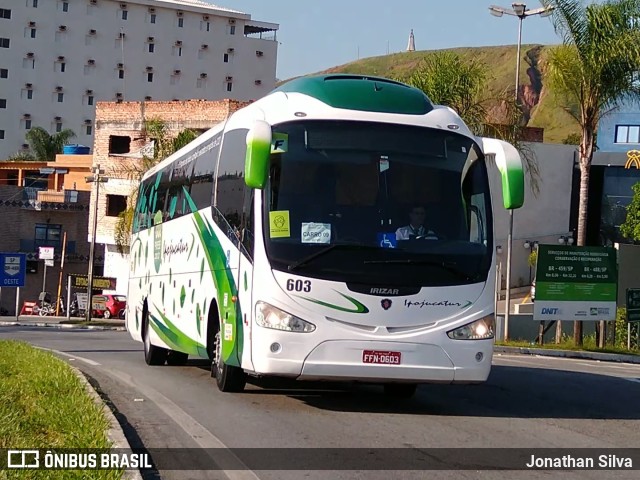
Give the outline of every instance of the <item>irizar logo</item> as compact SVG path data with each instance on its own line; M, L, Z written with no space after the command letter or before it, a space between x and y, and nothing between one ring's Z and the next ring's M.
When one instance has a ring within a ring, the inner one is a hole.
M545 307L543 309L542 307L541 314L544 315L556 315L560 313L560 309L559 308L555 308Z
M382 288L372 287L369 293L372 295L398 295L399 293L399 289L386 288Z

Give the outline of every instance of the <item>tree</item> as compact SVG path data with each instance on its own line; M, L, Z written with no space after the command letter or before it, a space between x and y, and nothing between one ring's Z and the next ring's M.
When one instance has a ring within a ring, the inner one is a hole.
M120 214L114 230L114 238L118 251L122 254L127 251L133 223L135 205L137 201L138 186L142 178L147 171L193 140L199 135L196 131L189 129L182 130L176 136L172 137L166 123L162 119L155 118L144 121L144 136L154 141L154 150L152 156L145 156L138 162L133 161L122 163L116 175L130 179L135 185L129 197L127 208Z
M627 214L625 222L620 225L620 233L629 239L635 242L640 241L640 183L636 183L632 188L634 193L631 203L627 207Z
M67 144L69 139L75 137L75 133L69 129L65 129L60 132L51 135L43 127L33 127L26 133L25 137L37 161L55 161L57 154L62 153L64 145Z
M563 39L563 44L551 49L543 74L546 84L556 93L564 108L579 124L581 136L579 147L580 171L580 188L578 220L577 245L585 246L586 241L587 214L590 168L594 149L596 128L601 118L626 100L640 100L640 91L637 79L638 66L640 62L640 27L637 22L640 15L640 0L610 0L603 3L591 3L585 6L581 0L541 0L545 7L554 7L552 19L555 29ZM577 346L582 344L582 322L574 322L574 339Z
M534 151L525 143L521 141L522 125L522 112L513 99L513 92L503 92L493 98L488 94L489 70L487 65L475 59L466 62L458 53L447 51L436 51L427 56L409 78L400 80L421 90L436 104L449 106L457 112L475 135L499 138L513 144L522 156L532 192L536 195L539 191L540 175ZM491 102L499 104L500 122L493 118L487 107Z

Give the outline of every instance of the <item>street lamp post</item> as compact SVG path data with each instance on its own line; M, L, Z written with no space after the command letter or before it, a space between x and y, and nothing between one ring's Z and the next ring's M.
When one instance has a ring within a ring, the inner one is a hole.
M519 24L517 50L516 69L515 95L516 105L519 105L519 84L520 56L522 36L522 21L529 16L539 15L545 17L550 15L554 7L550 6L527 10L525 3L513 3L511 9L493 5L489 7L490 13L497 17L501 17L505 14L515 16L519 18ZM509 340L509 335L510 293L511 279L512 248L513 232L513 209L509 209L509 225L507 247L506 286L504 340Z
M525 240L524 244L523 245L524 248L529 250L529 259L528 257L529 271L530 269L529 275L530 285L532 282L532 266L530 262L531 254L532 254L534 250L536 250L538 246L538 242L536 241Z
M93 175L85 177L87 183L96 183L96 195L94 201L92 231L92 240L90 246L90 251L88 269L87 303L85 312L87 321L91 321L92 305L93 275L96 237L98 208L100 183L104 183L108 182L109 178L102 175L106 172L100 169L100 165L98 164L91 168Z

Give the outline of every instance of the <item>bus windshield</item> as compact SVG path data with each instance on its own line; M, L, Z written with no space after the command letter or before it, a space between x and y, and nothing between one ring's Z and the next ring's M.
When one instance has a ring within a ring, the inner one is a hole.
M491 205L486 166L480 149L471 139L452 131L405 125L349 121L313 121L291 122L274 127L274 148L271 156L269 182L263 193L263 218L265 246L272 268L310 277L355 283L407 286L444 286L485 282L493 258Z

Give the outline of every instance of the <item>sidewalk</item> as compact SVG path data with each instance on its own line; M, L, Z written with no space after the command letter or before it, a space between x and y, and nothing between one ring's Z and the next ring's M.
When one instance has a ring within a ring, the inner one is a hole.
M92 318L91 324L87 324L84 318L80 318L72 317L70 321L64 316L43 316L21 315L16 322L16 316L0 316L0 326L36 326L41 327L64 328L86 329L93 330L108 330L125 331L125 320L117 319Z
M600 361L625 363L640 364L640 355L616 354L585 351L562 350L548 349L532 347L519 347L497 346L494 346L494 354L502 353L528 355L543 356L560 358L581 359Z

